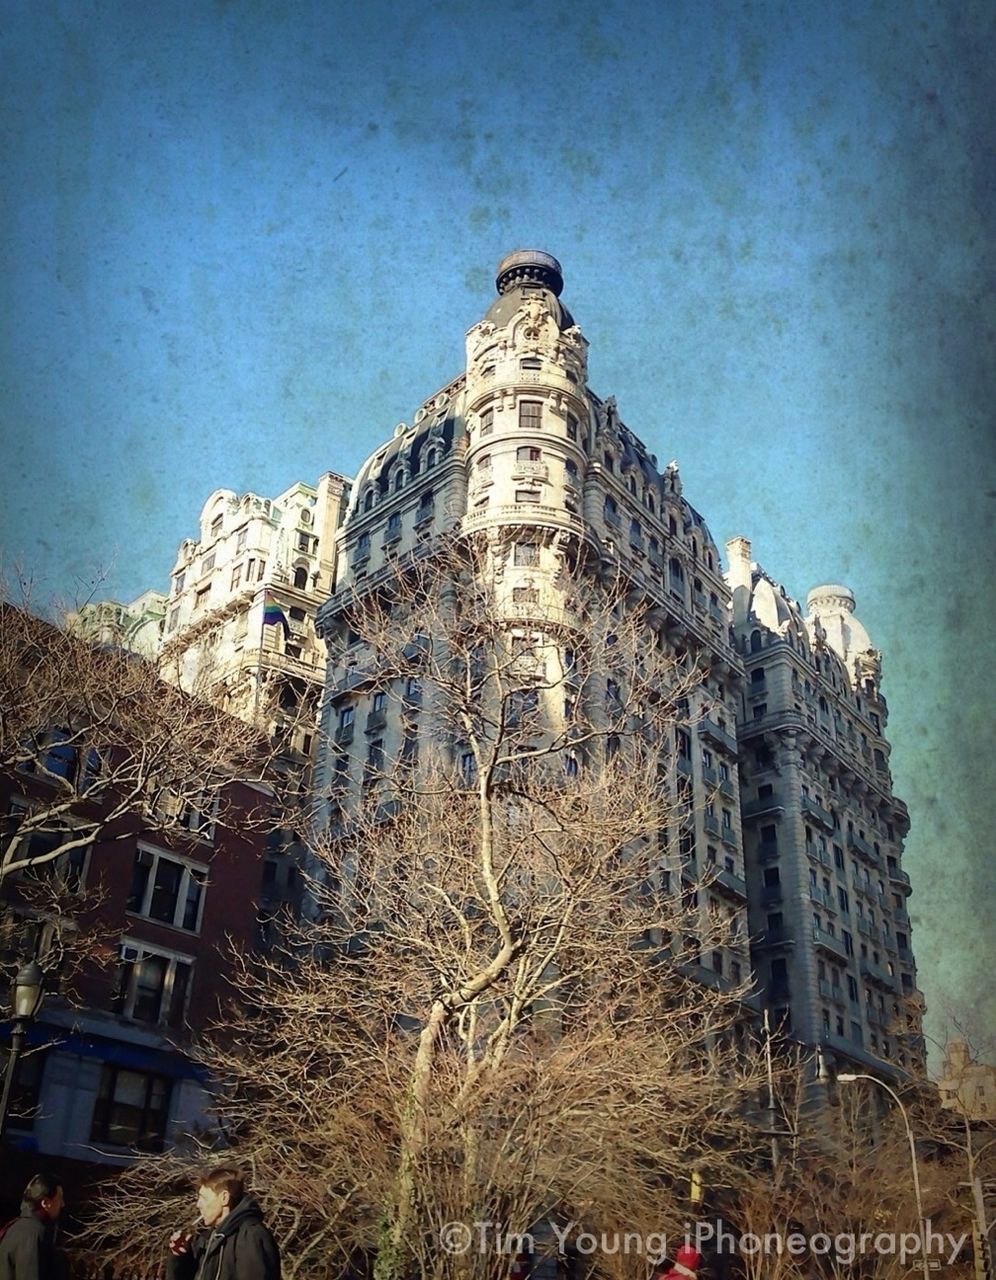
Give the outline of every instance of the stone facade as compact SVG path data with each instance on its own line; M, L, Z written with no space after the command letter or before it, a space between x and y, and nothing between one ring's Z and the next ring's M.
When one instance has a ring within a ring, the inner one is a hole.
M937 1082L942 1106L975 1121L991 1121L996 1115L996 1066L972 1059L969 1045L963 1039L947 1042L941 1076Z
M688 708L692 730L680 735L672 794L691 801L693 817L661 836L662 870L674 886L706 880L697 897L702 912L726 912L743 940L701 958L702 980L724 983L748 976L752 962L760 997L784 1032L887 1075L923 1067L919 1001L905 904L910 882L899 864L908 814L891 792L879 659L853 615L853 600L845 588L824 588L812 596L809 618L750 563L746 541L731 542L728 578L706 524L684 496L677 464L662 468L620 418L614 398L600 398L587 385L587 342L562 302L560 265L546 254L522 251L504 260L498 271L498 299L467 335L465 370L426 400L360 468L339 535L336 589L318 613L329 656L317 778L321 795L334 788L341 809L357 803L369 759L402 755L415 722L404 700L363 688L362 647L349 630L349 608L358 596L388 579L397 563L446 534L481 534L508 550L501 572L511 622L537 613L570 608L558 595L558 570L567 554L625 578L651 611L648 644L698 659L710 674Z
M653 642L664 654L698 656L711 674L689 702L690 730L681 732L671 785L675 801L689 801L689 815L661 835L661 870L677 891L684 880L705 921L716 914L730 921L731 941L700 956L699 977L716 985L733 984L750 975L735 729L744 670L729 632L730 601L716 546L701 516L684 497L676 464L662 469L620 418L614 399L600 399L587 385L587 342L560 300L560 266L545 254L515 254L499 268L497 301L466 336L466 370L423 403L360 468L339 539L339 573L334 594L318 613L330 654L318 778L320 794L334 789L340 809L358 803L370 761L402 757L415 723L403 700L362 686L363 646L350 636L349 609L358 596L386 580L404 557L454 533L486 539L498 568L496 591L513 637L535 640L555 616L558 636L570 631L570 605L559 577L566 558L584 560L593 573L626 578L641 603L652 603ZM563 688L548 690L543 720L554 730L565 701Z
M806 612L751 560L750 542L738 537L727 544L734 630L746 671L745 697L737 731L755 972L774 1026L835 1059L888 1075L923 1071L922 998L917 988L907 904L911 881L901 865L902 842L910 824L905 804L893 795L885 732L888 710L880 689L881 659L855 615L853 593L841 585L820 586L809 593Z

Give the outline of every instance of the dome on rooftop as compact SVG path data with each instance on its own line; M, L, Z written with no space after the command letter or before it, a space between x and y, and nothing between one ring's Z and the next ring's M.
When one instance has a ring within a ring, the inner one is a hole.
M499 295L483 319L502 329L523 303L527 290L534 294L538 289L544 293L561 332L575 324L571 315L559 300L563 287L563 277L561 265L555 257L541 250L527 249L513 251L502 259L497 270L496 285Z

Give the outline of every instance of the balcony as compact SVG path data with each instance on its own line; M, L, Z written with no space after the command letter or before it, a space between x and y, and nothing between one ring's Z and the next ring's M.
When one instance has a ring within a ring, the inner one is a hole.
M703 781L709 786L714 787L718 786L719 780L718 772L713 768L709 766L703 765L702 770Z
M809 890L809 895L811 900L827 909L836 911L836 904L829 893L818 887L811 886Z
M855 832L852 831L848 833L847 842L848 846L853 849L873 864L878 865L879 859L874 850L867 840Z
M908 873L898 868L888 870L888 875L890 880L910 888L910 879Z
M783 804L776 795L764 798L751 800L742 806L741 813L744 818L752 818L783 809Z
M747 888L745 880L729 869L717 867L712 884L740 898L746 899L747 894Z
M387 714L386 709L378 709L370 712L367 717L365 727L365 733L377 732L385 728L387 721Z
M910 920L908 911L904 908L894 907L892 913L896 924L909 925Z
M727 798L731 799L735 798L736 790L732 781L728 778L721 778L719 785L720 794Z
M779 853L779 847L776 841L762 841L758 843L757 853L759 862L771 862L777 860Z
M843 940L831 934L820 928L812 926L812 937L814 944L822 948L839 959L846 961L848 957Z
M349 745L353 741L354 735L354 725L351 721L350 723L338 726L335 733L334 738L336 745L343 746Z
M700 737L711 742L721 750L730 755L735 755L737 751L737 743L735 737L707 716L699 722L698 728Z
M729 847L735 849L739 848L739 841L736 829L731 825L722 825L720 831L720 838Z
M895 990L895 979L885 970L871 961L863 958L860 963L860 970L862 977L885 987L891 991Z
M802 796L802 811L814 818L826 830L831 832L834 828L832 814L809 796Z
M781 901L783 894L782 887L779 883L778 885L767 885L762 888L761 897L762 904L767 905Z
M795 940L791 932L784 927L767 929L753 944L758 947L794 945Z

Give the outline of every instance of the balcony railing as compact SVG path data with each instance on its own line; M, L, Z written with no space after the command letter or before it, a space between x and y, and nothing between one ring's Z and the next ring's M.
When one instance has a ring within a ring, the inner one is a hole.
M830 952L839 958L844 960L848 959L846 948L842 939L828 933L824 929L812 926L812 937L815 944Z
M699 722L699 733L701 737L711 742L725 752L732 755L736 754L737 744L735 737L710 718L706 717Z
M777 841L761 841L758 845L758 857L760 862L770 862L776 860L779 855L779 847Z
M762 799L751 800L742 806L741 813L744 818L751 818L780 809L784 807L777 796L773 795Z
M723 867L717 869L712 883L742 898L746 898L747 894L746 881L733 872Z
M833 817L831 813L810 797L802 796L802 810L811 816L828 831L833 831Z

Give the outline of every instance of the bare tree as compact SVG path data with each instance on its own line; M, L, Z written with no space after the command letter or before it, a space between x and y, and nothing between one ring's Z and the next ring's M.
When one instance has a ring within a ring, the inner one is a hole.
M266 739L229 715L164 683L148 663L119 649L97 647L8 603L0 604L0 769L17 795L4 821L0 863L0 881L55 864L65 867L74 855L99 839L105 843L146 831L188 831L228 821L224 790L234 780L266 780L271 748Z
M696 876L678 860L678 835L693 819L691 800L675 783L675 754L702 698L703 667L692 654L676 654L637 596L564 566L552 588L526 596L507 587L501 571L503 547L493 545L410 561L368 593L344 599L328 642L339 653L328 722L327 769L312 846L324 870L316 889L317 918L291 959L244 965L239 1003L210 1052L226 1155L243 1161L282 1233L291 1274L318 1275L362 1257L377 1276L506 1276L530 1233L568 1244L583 1231L607 1238L588 1260L599 1275L647 1275L636 1237L680 1227L690 1172L697 1169L711 1185L728 1186L759 1135L746 1122L762 1073L743 1023L745 986L704 970L702 954L746 955L742 912L721 910L710 892L713 869ZM174 1154L142 1163L123 1178L96 1231L128 1230L122 1248L134 1257L136 1236L153 1248L181 1204L168 1190L193 1157ZM363 750L348 731L360 697L373 708Z
M812 1067L787 1075L782 1093L780 1159L774 1170L747 1178L737 1198L736 1213L739 1229L766 1243L743 1258L746 1276L786 1280L818 1274L832 1280L858 1276L889 1280L905 1275L921 1260L921 1229L909 1138L902 1115L876 1085L838 1086L831 1103L822 1086L814 1085ZM942 1248L931 1246L937 1265L947 1267L955 1245L972 1228L957 1199L958 1163L930 1134L937 1101L922 1082L905 1088L905 1104L917 1153L917 1178L924 1217L933 1233L949 1236ZM794 1232L800 1242L793 1252L786 1244Z

